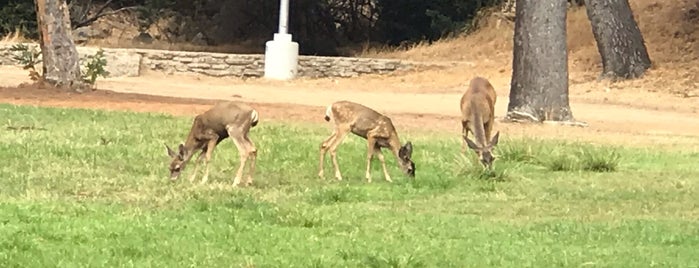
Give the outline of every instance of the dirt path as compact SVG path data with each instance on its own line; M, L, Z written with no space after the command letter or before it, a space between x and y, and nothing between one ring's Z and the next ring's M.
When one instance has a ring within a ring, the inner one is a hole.
M252 82L239 80L176 76L150 76L135 78L116 78L104 80L98 84L100 90L86 94L58 93L36 88L0 88L0 103L27 104L66 107L75 107L171 113L181 115L191 115L203 111L217 100L233 99L255 104L262 117L271 120L296 121L323 123L322 116L325 106L336 100L343 99L357 101L373 107L392 116L397 125L417 131L433 130L459 133L458 114L458 101L461 93L452 92L432 93L401 92L397 90L353 90L351 85L339 86L330 79L323 83L311 80L303 80L291 82L280 82L257 80ZM683 144L695 148L699 143L699 117L696 113L680 111L673 109L647 109L628 106L606 104L599 99L588 99L583 102L572 100L571 104L575 117L590 124L588 128L565 127L544 125L496 124L496 128L508 136L551 137L597 142L647 145L652 144ZM27 81L22 70L14 70L10 67L1 67L0 72L0 87ZM500 91L495 116L502 117L506 110L508 98ZM503 83L504 79L496 79L494 83Z

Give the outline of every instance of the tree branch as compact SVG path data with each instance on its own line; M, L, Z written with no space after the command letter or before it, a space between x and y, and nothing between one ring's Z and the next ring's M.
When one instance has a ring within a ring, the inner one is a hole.
M115 10L107 12L100 11L95 15L92 17L81 22L78 22L73 25L72 28L75 29L85 26L89 25L100 18L101 18L105 16L113 15L127 10L137 9L139 7L135 6L131 6L129 7L125 7ZM99 9L103 11L104 8Z

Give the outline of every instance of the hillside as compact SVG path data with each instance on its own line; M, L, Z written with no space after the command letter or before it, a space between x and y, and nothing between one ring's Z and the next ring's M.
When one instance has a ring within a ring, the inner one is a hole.
M630 87L643 87L650 91L665 91L690 96L696 95L699 67L699 0L681 0L669 2L653 0L632 0L630 4L646 42L653 66L644 79L617 83L613 87L623 88ZM422 61L462 61L469 62L468 67L458 68L451 73L457 76L478 74L508 80L511 73L512 43L514 23L502 21L493 16L484 20L480 29L469 35L437 41L430 45L422 44L401 50L368 50L361 54L365 57L393 58ZM571 8L568 15L568 41L571 84L594 81L601 70L601 61L586 13L584 8ZM477 74L473 69L477 65Z

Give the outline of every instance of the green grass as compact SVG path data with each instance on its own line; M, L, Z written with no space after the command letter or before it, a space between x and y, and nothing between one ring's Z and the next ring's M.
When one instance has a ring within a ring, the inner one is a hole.
M191 166L177 183L168 182L167 159L164 143L174 146L185 137L192 119L153 114L0 106L0 267L417 267L697 267L696 249L699 245L699 193L697 187L699 154L691 151L601 147L563 141L501 138L494 172L484 172L472 152L462 157L458 135L452 133L424 135L402 131L401 138L413 141L417 175L414 181L401 175L393 157L385 152L394 183L385 183L377 159L373 165L374 183L364 182L365 142L356 136L349 136L337 152L345 181L334 182L331 161L326 162L326 181L317 179L318 145L330 132L330 125L292 125L263 121L250 135L260 151L254 187L237 189L230 186L238 164L237 152L231 141L222 142L214 154L209 184L201 185L187 182Z

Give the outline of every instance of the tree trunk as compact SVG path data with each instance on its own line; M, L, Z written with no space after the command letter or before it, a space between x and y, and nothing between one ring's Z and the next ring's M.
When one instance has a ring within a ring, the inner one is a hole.
M523 121L574 121L568 98L568 61L566 35L567 2L563 0L552 1L532 0L517 0L513 56L513 68L507 118L512 120Z
M44 81L61 88L82 89L85 85L81 77L79 61L79 56L72 38L69 12L65 0L35 0L37 19L40 36L40 47L42 52L43 74Z
M597 43L598 50L601 56L603 65L603 70L600 78L621 79L631 79L641 77L651 65L651 61L646 48L643 37L634 19L632 11L627 0L586 0L586 11L592 27L593 33Z

